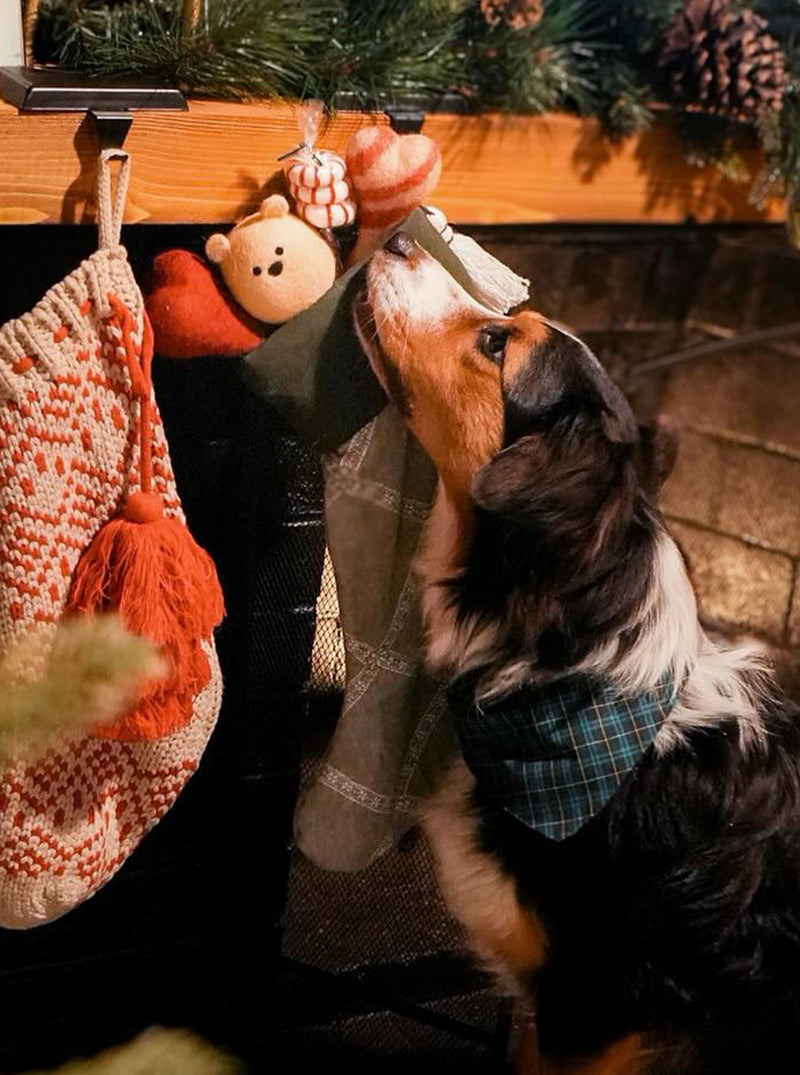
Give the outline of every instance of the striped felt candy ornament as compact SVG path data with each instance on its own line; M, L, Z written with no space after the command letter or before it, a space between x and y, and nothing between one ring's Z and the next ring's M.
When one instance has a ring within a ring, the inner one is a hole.
M307 223L317 228L338 227L353 223L356 213L355 204L351 197L350 186L346 178L346 168L344 160L334 152L317 150L305 145L288 161L286 173L291 193L295 201L295 212Z
M429 138L421 134L397 135L390 127L374 125L360 129L351 136L346 153L347 172L355 190L359 217L359 237L352 257L354 261L369 256L379 244L385 231L402 220L425 200L437 185L441 172L441 156L437 145Z
M286 160L285 169L290 191L295 203L295 213L309 225L319 228L337 228L353 223L356 215L356 208L347 179L345 162L339 155L330 151L314 149L314 145L322 121L323 107L319 101L307 101L300 107L298 121L301 139L300 145L278 159Z
M295 212L307 223L318 228L341 227L354 222L356 214L355 203L351 197L350 187L345 177L346 172L345 163L341 157L328 151L317 151L315 155L321 163L296 160L287 170L290 191L295 201Z

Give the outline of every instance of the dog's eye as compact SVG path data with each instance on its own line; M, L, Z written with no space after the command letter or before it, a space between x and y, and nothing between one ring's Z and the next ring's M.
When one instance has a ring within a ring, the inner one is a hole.
M488 326L479 333L478 346L481 353L494 362L500 362L503 357L509 334L505 328L497 326Z

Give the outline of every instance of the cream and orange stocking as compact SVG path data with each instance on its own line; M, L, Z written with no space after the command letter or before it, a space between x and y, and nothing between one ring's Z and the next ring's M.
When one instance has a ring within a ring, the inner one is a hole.
M70 735L35 761L23 756L4 763L0 778L0 926L22 928L54 919L94 893L112 876L145 834L169 808L197 766L215 722L221 700L221 685L211 630L222 614L222 600L212 563L186 532L150 378L151 341L142 299L119 237L129 162L123 161L113 206L108 155L102 155L99 175L100 249L51 290L29 313L0 327L0 653L33 628L54 635L67 608L79 615L116 608L128 629L152 638L161 650L168 673L150 684L131 710L110 726Z

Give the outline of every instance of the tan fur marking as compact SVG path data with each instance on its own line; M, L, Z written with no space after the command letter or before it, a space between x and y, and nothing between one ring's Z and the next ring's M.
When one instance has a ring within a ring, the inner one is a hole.
M592 1058L583 1058L577 1061L563 1061L553 1062L541 1056L539 1062L539 1075L644 1075L648 1059L648 1052L644 1049L640 1034L631 1034L614 1043Z
M498 364L481 351L481 331L490 325L507 325L511 333L504 365L504 377L512 382L528 360L532 349L545 339L549 331L538 315L526 311L513 318L502 317L473 301L434 259L420 249L400 261L381 251L374 256L368 274L368 291L381 351L402 386L408 410L407 423L434 462L443 482L454 495L468 495L474 473L498 452L502 443L503 411L500 370Z
M512 332L507 345L503 365L503 383L508 387L512 386L518 377L528 366L532 350L544 343L550 333L550 329L541 319L539 315L532 311L523 311L514 317L512 323Z
M441 790L431 802L424 820L424 826L435 857L441 890L450 910L466 929L476 950L507 987L515 991L530 984L527 980L541 967L546 957L547 941L544 929L535 912L520 905L513 879L503 871L496 859L478 849L475 819L470 810L469 799L473 779L463 762L459 762L450 770Z
M539 1051L537 1026L533 1014L528 1012L522 1012L522 1025L510 1056L511 1064L514 1075L541 1075L540 1055Z
M444 482L455 493L467 494L476 471L500 450L503 418L499 369L486 360L473 360L470 355L481 323L477 319L468 318L449 322L439 330L416 334L413 342L408 343L401 375L407 389L410 407L409 426L430 456Z

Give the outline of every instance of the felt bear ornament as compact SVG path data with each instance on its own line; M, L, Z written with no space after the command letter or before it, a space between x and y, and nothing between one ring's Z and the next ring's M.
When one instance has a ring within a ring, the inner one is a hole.
M291 213L288 201L281 195L273 195L265 199L258 211L243 219L228 234L214 233L206 243L206 256L219 267L226 285L236 302L251 316L268 324L281 324L317 301L334 283L337 265L335 253L320 233Z

